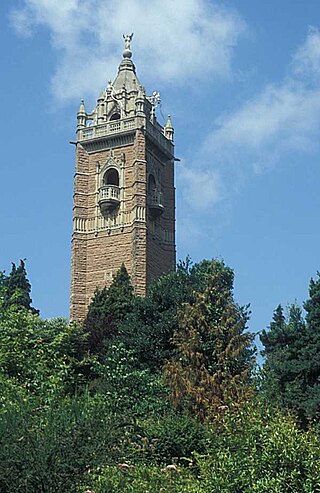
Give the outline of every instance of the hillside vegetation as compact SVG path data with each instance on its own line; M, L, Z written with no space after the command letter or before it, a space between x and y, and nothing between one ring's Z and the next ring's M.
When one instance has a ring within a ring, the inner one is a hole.
M268 329L261 332L265 361L263 370L256 368L254 338L247 328L250 307L237 305L233 293L234 272L221 261L204 261L194 265L187 259L172 272L151 285L145 298L135 297L126 268L122 266L109 289L95 292L84 324L68 323L65 319L43 320L33 306L24 262L13 266L10 275L0 274L0 493L156 493L312 493L320 491L320 280L311 280L308 300L304 304L306 317L296 303L285 309L278 305Z

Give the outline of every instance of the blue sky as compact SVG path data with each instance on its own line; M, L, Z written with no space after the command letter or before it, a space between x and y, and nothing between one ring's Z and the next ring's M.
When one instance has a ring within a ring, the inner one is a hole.
M252 303L251 330L258 331L268 325L277 303L285 305L297 299L300 303L307 297L309 280L320 268L319 190L320 178L319 142L320 114L320 6L319 0L242 0L223 2L200 0L64 0L11 0L0 4L1 76L1 162L0 269L10 270L10 263L26 257L34 304L45 317L68 316L69 301L71 221L74 149L68 142L75 138L76 115L80 99L84 97L89 111L109 79L115 77L121 58L123 32L134 32L133 55L139 77L149 93L159 89L163 103L157 118L171 114L175 128L176 154L181 160L176 169L177 203L177 246L179 259L190 254L194 261L214 257L223 258L235 271L235 294L240 303Z

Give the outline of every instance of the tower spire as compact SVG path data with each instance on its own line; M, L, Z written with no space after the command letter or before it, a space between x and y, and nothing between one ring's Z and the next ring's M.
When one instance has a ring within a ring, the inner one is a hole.
M131 42L133 37L133 33L129 34L123 34L124 46L123 57L118 70L118 74L114 81L112 85L115 92L122 91L125 86L127 92L138 91L139 86L141 85L137 77L136 73L135 66L132 60Z

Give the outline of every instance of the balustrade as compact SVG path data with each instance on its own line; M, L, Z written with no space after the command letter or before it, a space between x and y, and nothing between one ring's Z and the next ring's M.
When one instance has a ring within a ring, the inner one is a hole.
M118 186L114 185L107 185L99 188L99 204L102 214L105 215L118 206L120 202L120 190Z
M118 121L113 121L97 125L83 129L79 133L79 140L87 140L111 134L119 133L125 131L133 129L136 127L136 118L128 118Z
M163 200L163 196L162 192L156 191L151 191L153 192L149 192L147 201L149 208L150 211L153 216L158 216L162 213L164 209Z

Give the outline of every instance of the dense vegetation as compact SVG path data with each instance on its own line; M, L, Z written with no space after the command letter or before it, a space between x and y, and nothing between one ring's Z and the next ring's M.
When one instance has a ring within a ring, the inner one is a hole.
M151 286L145 299L135 297L126 269L122 266L109 289L96 292L83 325L68 322L62 319L43 320L32 306L30 287L23 260L8 276L0 273L0 493L81 493L146 492L195 493L311 493L319 491L320 477L319 423L320 407L320 280L311 280L309 298L304 305L306 317L297 305L290 306L286 315L280 305L276 310L269 328L261 333L266 362L261 373L256 370L253 337L247 330L248 308L239 306L233 297L233 271L220 261L206 261L193 265L187 260Z

